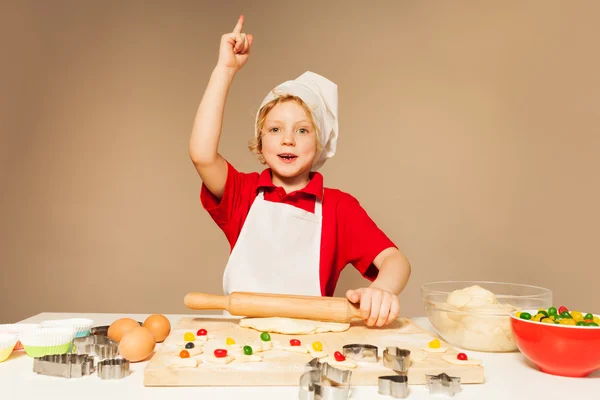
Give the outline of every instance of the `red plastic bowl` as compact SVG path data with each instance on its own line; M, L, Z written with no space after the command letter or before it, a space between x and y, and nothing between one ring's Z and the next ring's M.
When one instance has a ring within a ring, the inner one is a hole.
M541 371L549 374L570 377L585 377L600 368L600 327L560 325L556 324L551 325L534 321L521 319L512 314L511 319L512 330L518 347L522 354L537 366ZM530 315L535 315L538 310L529 310Z

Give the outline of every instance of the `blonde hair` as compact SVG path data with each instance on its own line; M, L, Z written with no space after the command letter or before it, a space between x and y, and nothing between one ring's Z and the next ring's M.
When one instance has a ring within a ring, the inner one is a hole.
M319 131L317 124L315 122L311 111L307 104L298 96L287 94L289 95L280 95L263 106L259 111L255 128L255 137L250 142L248 147L251 152L256 155L258 159L262 164L266 164L264 157L262 154L262 131L268 114L277 104L289 101L294 101L300 105L305 111L315 130L317 142L317 153L323 149L318 139Z

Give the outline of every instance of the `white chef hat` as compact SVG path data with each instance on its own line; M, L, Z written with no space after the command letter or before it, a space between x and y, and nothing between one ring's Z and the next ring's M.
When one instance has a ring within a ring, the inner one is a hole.
M318 170L325 162L329 158L334 156L336 149L339 129L338 124L338 92L337 85L331 81L313 72L307 71L296 79L282 83L269 92L262 102L256 117L256 123L261 110L267 103L283 95L293 95L298 97L304 101L311 111L313 119L318 128L319 134L318 139L321 145L322 150L318 153L314 161L311 169L314 171ZM255 133L256 137L261 133L257 130Z

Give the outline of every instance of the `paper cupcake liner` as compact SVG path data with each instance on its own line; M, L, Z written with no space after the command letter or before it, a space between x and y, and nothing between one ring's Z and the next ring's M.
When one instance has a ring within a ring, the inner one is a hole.
M0 336L0 362L5 361L9 357L13 350L18 340L16 334L12 334L2 333Z
M43 321L40 325L45 328L54 327L68 327L74 329L76 333L75 337L82 337L90 335L90 328L93 326L94 322L93 320L86 318L70 318L68 319L51 320Z
M18 340L15 346L14 350L22 350L23 348L22 344L19 339L21 335L30 330L32 330L40 327L40 324L20 323L16 323L12 324L0 324L0 333L16 334Z
M72 342L76 334L76 329L65 327L54 327L42 328L44 327L29 331L23 335L20 339L27 354L32 357L41 357L46 355L59 354L64 354L68 352L72 346Z

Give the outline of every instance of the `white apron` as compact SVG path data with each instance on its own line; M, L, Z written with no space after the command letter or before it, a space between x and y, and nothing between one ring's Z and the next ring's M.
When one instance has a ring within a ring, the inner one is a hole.
M264 200L264 193L261 189L251 207L236 243L230 255L223 277L223 288L225 295L238 291L320 296L320 255L322 216L322 203L317 197L314 214L291 205Z

